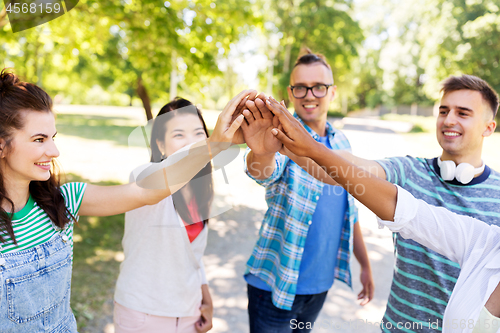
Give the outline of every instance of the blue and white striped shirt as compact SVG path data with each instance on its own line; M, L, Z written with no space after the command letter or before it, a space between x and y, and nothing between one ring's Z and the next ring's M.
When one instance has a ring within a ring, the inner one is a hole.
M276 166L272 175L268 179L258 180L251 176L247 170L246 159L249 149L245 154L245 172L258 183L266 187L266 199L268 206L259 234L259 238L247 263L247 272L256 276L271 286L273 303L276 307L287 310L291 310L295 297L299 270L309 225L315 210L317 202L322 192L324 184L310 175L286 156L279 153L275 155ZM348 195L348 204L342 229L339 250L337 256L337 266L335 270L335 278L351 286L350 260L353 247L353 226L357 219L357 210L352 196ZM332 149L341 149L350 150L350 145L344 134L327 122L326 127L327 136ZM312 137L319 142L321 138L297 117ZM328 241L329 235L325 235L324 241Z
M457 280L460 270L459 265L445 257L415 242L393 233L396 262L390 294L382 326L384 332L431 332L442 331L443 314ZM390 158L378 162L385 170L387 180L400 186L411 193L415 197L435 206L442 206L455 213L473 217L489 224L500 225L500 174L486 166L485 171L466 185L461 184L456 181L446 182L440 177L440 170L436 159L424 159L407 156ZM436 322L439 327L436 331Z

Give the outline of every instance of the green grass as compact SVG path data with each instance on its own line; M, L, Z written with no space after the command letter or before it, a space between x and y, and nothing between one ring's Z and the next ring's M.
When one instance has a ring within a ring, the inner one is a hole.
M73 265L71 305L77 321L79 331L95 331L98 319L105 315L112 315L111 310L103 310L105 302L112 299L116 280L119 272L120 258L122 254L121 242L124 231L124 214L106 217L81 217L74 229L74 260ZM76 181L81 182L89 182L74 174L70 174L66 176L66 182ZM102 182L98 185L117 185L117 183L109 182Z
M93 115L64 114L58 114L56 120L57 131L61 134L80 137L86 139L112 141L117 145L128 146L145 147L142 134L132 136L134 140L129 140L131 133L140 125L135 125L130 119L123 117L97 116ZM247 144L240 144L239 148L246 148ZM145 128L149 136L151 128ZM209 129L209 134L213 133L213 129Z
M346 115L343 113L339 111L331 111L329 110L327 114L328 117L340 118L344 118Z
M94 139L112 141L118 145L129 146L128 139L132 131L138 127L130 119L123 117L116 117L89 115L71 114L58 114L56 120L57 131L61 134L75 136L87 139ZM139 141L138 146L142 145L143 143Z
M435 132L436 117L429 117L406 115L390 114L386 114L380 117L383 120L396 121L409 122L413 124L413 126L409 133L431 133Z

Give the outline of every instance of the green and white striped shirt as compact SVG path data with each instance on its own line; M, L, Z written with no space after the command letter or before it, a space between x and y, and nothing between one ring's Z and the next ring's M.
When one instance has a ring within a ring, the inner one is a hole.
M0 252L4 254L9 253L16 252L32 248L49 240L58 232L49 217L37 204L30 195L27 203L23 209L13 214L12 223L17 244L17 246L8 234L2 235L5 241L4 243L0 243ZM71 214L78 220L78 213L86 187L86 183L74 183L65 184L61 186L60 191L63 196L66 206ZM70 222L64 231L71 241L73 237L73 221Z

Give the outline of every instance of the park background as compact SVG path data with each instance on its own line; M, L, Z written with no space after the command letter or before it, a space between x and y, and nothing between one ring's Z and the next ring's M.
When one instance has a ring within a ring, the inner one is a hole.
M67 181L80 180L113 184L127 182L129 171L148 160L146 148L127 144L132 129L145 124L171 97L182 96L201 106L210 128L214 126L217 115L230 98L242 89L255 88L288 102L286 88L295 59L303 46L324 54L332 66L338 95L331 106L330 121L346 132L356 154L369 159L408 154L432 158L440 153L434 134L435 105L439 98L439 83L449 75L472 74L483 78L500 91L500 5L497 0L362 0L348 1L326 0L210 0L151 1L119 0L97 1L81 0L75 8L53 21L18 33L12 33L5 6L0 12L0 57L3 67L10 67L25 80L43 87L56 101L59 161ZM214 332L248 332L245 285L242 275L266 208L263 189L243 174L241 155L226 168L230 181L229 188L217 192L219 201L234 208L210 220L209 242L205 259L215 309ZM104 218L82 218L75 230L72 306L81 332L112 332L112 295L123 254L120 243L123 232L123 215ZM345 323L356 320L379 321L384 311L392 274L393 258L390 232L377 229L374 216L360 206L362 228L372 263L376 284L375 300L362 309L355 300L360 288L357 276L360 267L354 266L354 291L336 282L319 319L326 326L345 324L343 328L323 331L356 332L378 332L376 325L366 324L346 327ZM484 161L500 171L498 152L500 133L485 140Z

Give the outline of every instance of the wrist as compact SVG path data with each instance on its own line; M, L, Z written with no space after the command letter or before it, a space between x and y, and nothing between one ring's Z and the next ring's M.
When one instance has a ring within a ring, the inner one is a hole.
M360 263L360 269L363 271L371 272L371 267L370 263Z
M272 153L255 153L253 150L251 151L253 156L259 158L269 158L274 157L275 153L274 152Z
M207 306L211 308L213 307L213 303L210 297L209 299L203 298L202 300L202 304Z
M275 153L263 154L256 154L251 150L248 155L247 160L250 163L257 163L270 164L274 161Z
M321 156L325 156L324 148L325 149L326 148L328 150L325 145L315 141L313 145L311 145L310 149L309 149L307 154L305 156L310 158L314 160L319 157Z
M210 156L210 159L217 155L224 150L230 147L232 143L227 142L223 142L213 141L213 137L209 137L206 141L208 148L208 152Z

